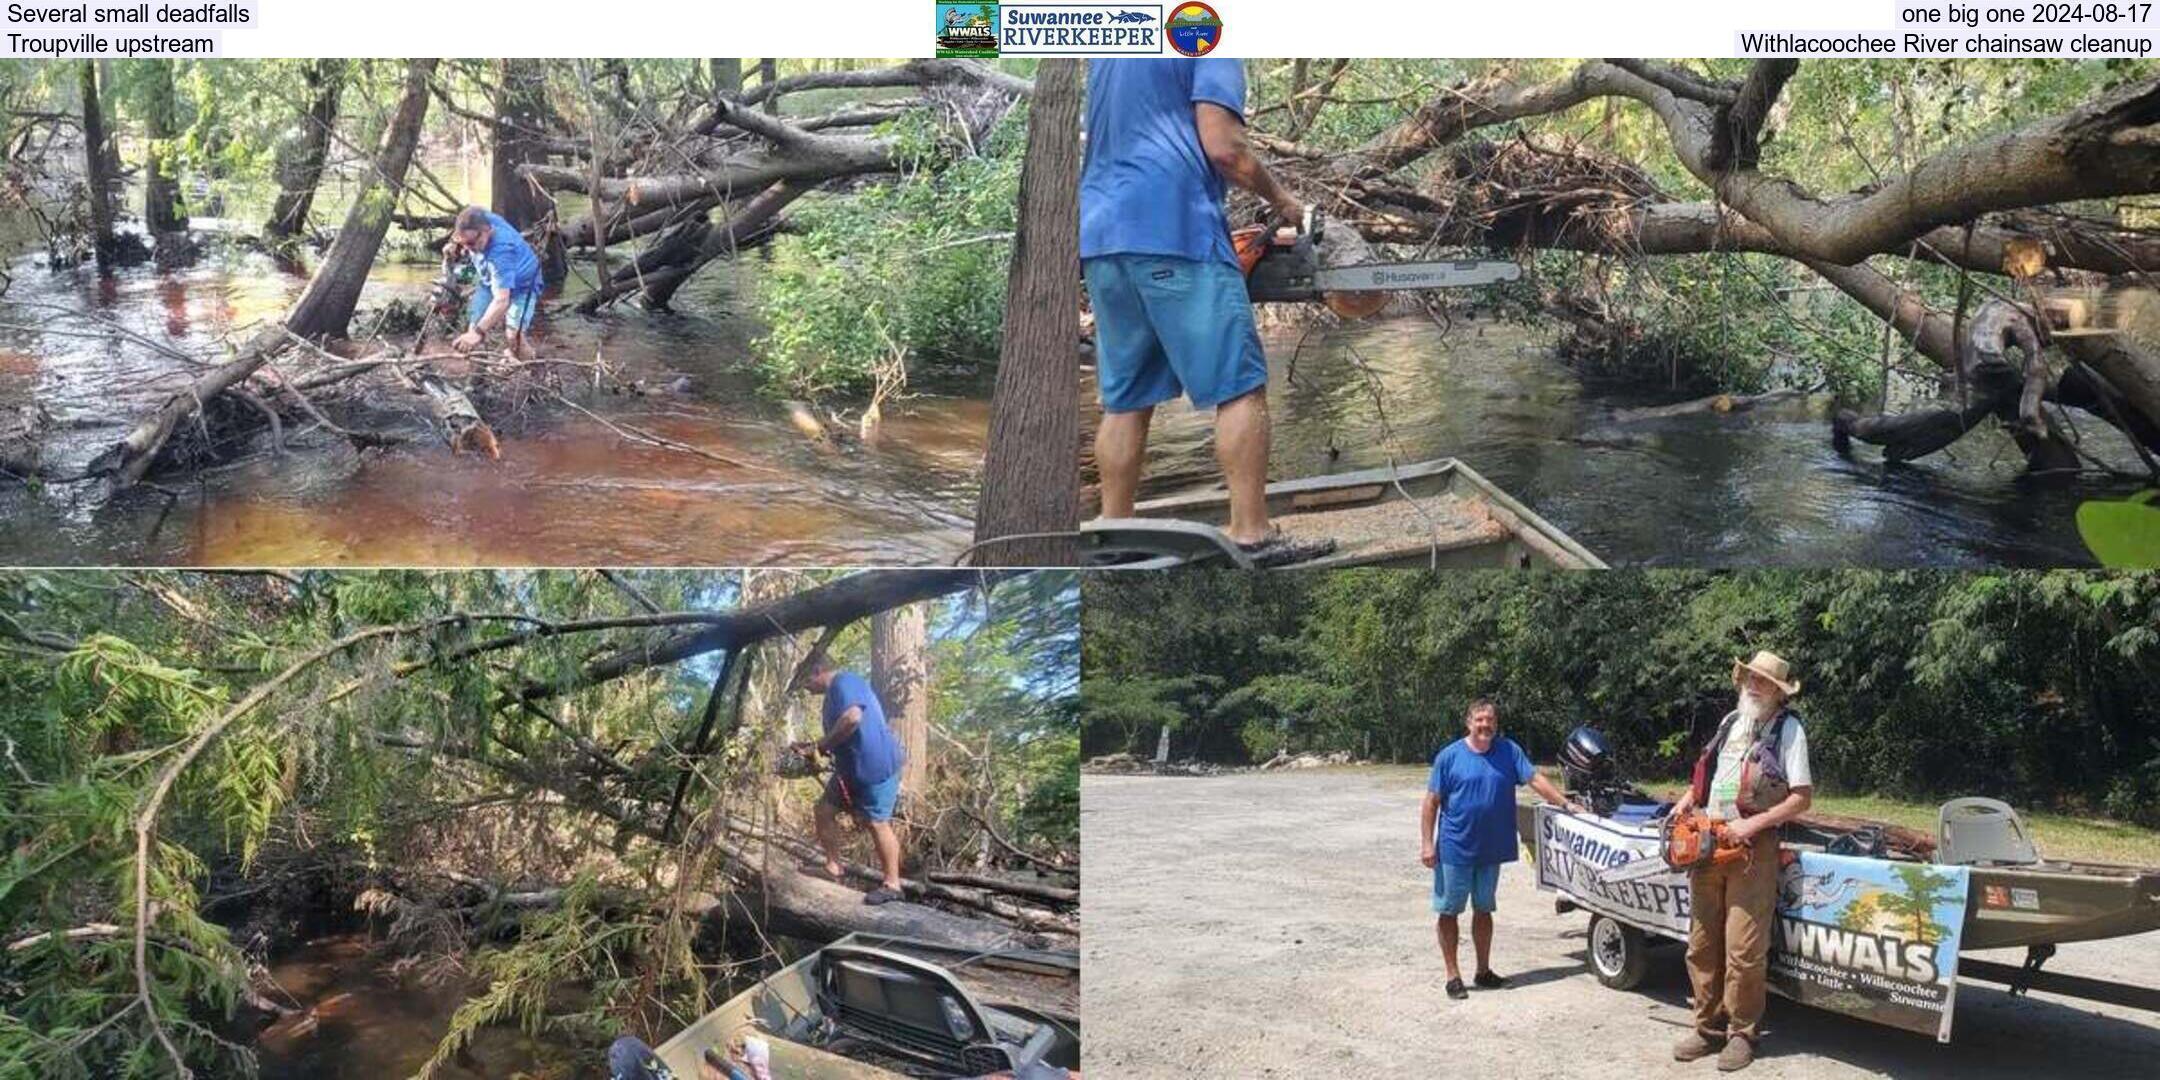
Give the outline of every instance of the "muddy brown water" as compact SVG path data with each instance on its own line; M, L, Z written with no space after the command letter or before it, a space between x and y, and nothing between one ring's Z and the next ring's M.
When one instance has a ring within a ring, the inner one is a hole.
M1640 392L1608 393L1589 387L1545 349L1537 328L1459 319L1445 332L1429 318L1408 315L1319 330L1268 332L1273 478L1318 475L1439 457L1457 457L1614 565L1737 566L2059 566L2092 564L2073 522L2077 505L2091 498L2122 498L2137 485L2097 479L2035 481L2021 476L2022 460L2007 436L1976 431L1945 453L1905 467L1885 468L1872 448L1845 459L1831 449L1824 402L1800 402L1727 415L1701 413L1628 421L1619 411L1674 399ZM1153 426L1144 494L1160 494L1215 477L1210 418L1178 402L1159 411ZM2089 445L2120 468L2137 469L2134 451L2111 428L2079 415Z
M872 446L851 438L813 443L790 422L787 406L757 392L748 356L759 326L743 311L759 270L749 256L742 265L709 267L678 296L679 314L542 315L534 336L541 355L589 361L597 354L653 393L600 396L587 404L611 421L642 426L749 466L741 468L624 440L602 424L570 413L504 438L501 462L455 455L435 440L357 455L336 440L314 439L285 457L261 457L186 483L178 500L147 491L108 501L90 485L55 486L40 493L0 480L0 562L20 564L915 564L949 560L967 543L988 424L987 381L924 379L917 396L885 405L882 437ZM58 318L43 304L93 312L145 337L206 356L289 307L306 283L258 255L218 255L189 270L164 275L146 267L100 278L88 270L53 273L22 257L10 268L16 281L0 298L0 322L30 329L0 329L0 372L52 416L60 431L46 449L47 463L65 472L88 461L174 385L175 361L94 323ZM379 265L361 301L363 315L392 298L419 299L434 266Z
M467 989L461 982L433 983L401 967L364 933L313 938L271 965L272 997L299 1010L263 1030L253 1042L261 1080L380 1080L413 1076L433 1055ZM567 1080L604 1074L604 1052L578 1047L563 1039L529 1035L511 1026L482 1028L462 1054L435 1075L442 1080Z

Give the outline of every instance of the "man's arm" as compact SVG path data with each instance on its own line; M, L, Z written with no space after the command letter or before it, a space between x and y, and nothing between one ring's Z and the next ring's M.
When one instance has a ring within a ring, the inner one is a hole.
M1432 867L1436 861L1435 838L1438 816L1442 806L1442 798L1440 794L1428 790L1424 797L1420 815L1421 861L1428 868Z
M1244 125L1235 113L1223 106L1207 102L1195 104L1195 119L1203 151L1218 173L1235 186L1259 196L1271 206L1279 217L1292 224L1298 223L1303 214L1304 205L1281 185L1253 151Z
M1735 841L1745 842L1764 831L1781 825L1805 813L1812 804L1812 786L1793 787L1786 798L1776 806L1762 813L1741 819L1730 826L1730 833Z
M851 706L836 720L833 730L822 739L817 741L816 748L821 753L830 754L834 748L848 741L859 726L862 716L861 706Z
M480 320L475 323L473 328L483 333L491 332L504 323L511 300L511 293L506 290L495 290L490 304Z

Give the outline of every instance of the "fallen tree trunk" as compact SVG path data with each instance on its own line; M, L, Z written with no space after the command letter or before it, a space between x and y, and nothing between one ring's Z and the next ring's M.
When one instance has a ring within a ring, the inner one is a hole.
M273 325L258 332L234 358L198 377L188 388L171 396L165 403L134 426L127 435L92 462L87 471L91 475L107 475L114 490L124 490L141 482L176 429L185 421L199 414L205 402L242 383L266 362L285 341L285 327Z
M1037 882L959 871L931 871L925 875L931 882L968 886L1060 904L1078 904L1081 890L1047 885Z

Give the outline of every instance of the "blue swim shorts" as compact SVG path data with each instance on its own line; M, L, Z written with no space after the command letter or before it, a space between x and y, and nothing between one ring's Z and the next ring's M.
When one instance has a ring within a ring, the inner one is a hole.
M837 768L828 779L823 798L828 803L841 811L857 815L871 822L887 822L893 817L901 787L901 773L897 771L881 782L865 786L842 776Z
M504 329L511 331L523 332L528 329L533 321L541 300L541 287L512 291L510 303L505 315ZM475 290L469 302L468 313L468 326L476 325L492 304L495 293L484 285Z
M1228 263L1146 255L1107 255L1084 260L1083 269L1095 321L1099 389L1106 413L1137 412L1185 394L1196 408L1213 408L1266 385L1267 366L1245 283L1237 267Z
M1492 912L1496 910L1496 894L1501 864L1459 865L1442 862L1435 865L1432 904L1433 912L1443 915L1459 915L1468 904L1477 912Z

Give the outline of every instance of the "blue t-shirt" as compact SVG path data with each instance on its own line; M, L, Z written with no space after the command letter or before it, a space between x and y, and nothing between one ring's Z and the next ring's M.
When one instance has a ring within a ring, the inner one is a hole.
M842 715L851 707L861 707L860 721L853 735L831 751L836 770L850 782L864 788L882 783L900 770L906 755L888 726L881 704L866 679L852 672L843 671L836 675L824 695L822 720L824 732L829 736Z
M496 292L518 292L537 289L542 286L541 266L536 253L513 225L498 215L488 211L485 216L492 230L484 250L473 257L480 271L480 280L490 290Z
M1533 764L1514 741L1499 736L1488 751L1480 755L1462 738L1443 748L1434 759L1427 790L1443 797L1443 809L1438 828L1440 862L1456 865L1488 865L1515 861L1518 856L1514 789L1534 776Z
M1223 205L1225 186L1202 150L1195 118L1196 103L1218 104L1243 119L1246 90L1241 60L1225 59L1094 59L1089 63L1085 161L1080 188L1080 254L1083 259L1116 254L1156 255L1236 264Z

